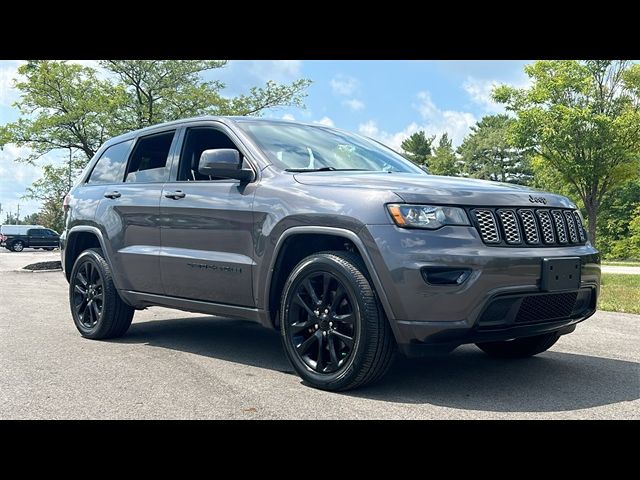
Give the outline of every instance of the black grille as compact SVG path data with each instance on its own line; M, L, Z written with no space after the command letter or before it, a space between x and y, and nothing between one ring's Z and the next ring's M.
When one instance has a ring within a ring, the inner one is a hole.
M555 246L584 244L586 240L586 234L577 210L565 209L550 209L546 208L534 209L504 209L478 208L471 210L471 215L484 243L494 246L518 246L522 245L535 246Z
M523 299L515 320L518 323L525 323L547 321L557 319L561 319L570 317L576 302L578 292L574 291L564 293L528 296Z

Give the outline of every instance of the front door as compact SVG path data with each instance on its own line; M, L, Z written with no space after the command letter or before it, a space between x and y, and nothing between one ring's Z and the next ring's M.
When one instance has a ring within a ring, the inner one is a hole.
M202 150L219 148L238 148L225 132L212 127L193 127L186 130L175 179L165 184L160 201L162 246L160 260L162 278L166 295L225 304L251 307L255 305L252 288L253 248L252 232L253 220L252 208L254 193L254 184L241 186L238 180L209 178L200 174L197 167Z

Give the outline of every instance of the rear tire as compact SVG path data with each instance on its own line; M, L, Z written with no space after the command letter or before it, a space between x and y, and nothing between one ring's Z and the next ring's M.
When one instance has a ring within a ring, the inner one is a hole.
M14 242L13 242L10 249L15 252L20 252L24 250L24 242L20 241L22 240L18 240Z
M360 387L378 380L385 374L392 362L396 348L395 339L359 256L349 252L335 251L315 254L305 258L294 268L284 286L281 304L280 325L284 349L295 370L305 382L316 388L333 391L341 391Z
M520 338L507 341L485 342L476 344L479 348L492 357L505 358L521 358L533 356L547 350L556 343L560 336L556 331L550 333L536 336Z
M71 311L75 326L83 337L94 339L104 339L120 337L125 334L131 324L134 312L134 308L126 304L120 297L113 282L112 273L101 249L95 248L86 250L79 255L75 262L70 276L69 295Z

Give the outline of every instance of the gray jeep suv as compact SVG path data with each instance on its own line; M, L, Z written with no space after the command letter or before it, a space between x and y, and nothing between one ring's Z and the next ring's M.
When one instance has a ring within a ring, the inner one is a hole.
M410 356L449 351L462 344L474 343L489 355L512 358L540 354L595 312L600 277L599 254L589 242L577 207L565 197L509 184L429 175L390 149L367 138L323 126L250 118L200 117L153 126L111 139L101 147L65 200L66 229L61 239L62 263L70 285L69 298L74 323L84 338L101 339L121 336L128 330L135 310L155 305L257 322L280 331L285 352L297 372L309 385L333 391L354 388L379 379L387 370L397 349Z

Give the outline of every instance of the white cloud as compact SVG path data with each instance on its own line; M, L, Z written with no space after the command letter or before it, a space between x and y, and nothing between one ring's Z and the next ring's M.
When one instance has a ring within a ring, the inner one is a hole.
M501 83L495 80L487 80L479 79L474 77L468 76L463 84L463 88L473 102L483 107L486 112L504 112L504 107L494 101L491 97L492 90Z
M505 109L503 105L496 102L491 98L492 90L497 86L504 84L508 84L517 88L528 88L531 84L531 79L525 75L521 75L517 80L505 81L501 81L494 79L482 79L468 75L462 86L462 87L469 96L472 101L482 107L488 113L505 113Z
M6 144L0 154L0 195L0 203L2 206L2 213L0 219L2 223L6 217L6 213L10 212L16 213L18 204L20 204L21 217L27 214L33 213L39 209L39 201L23 200L20 197L25 194L26 189L34 181L42 175L41 167L20 163L13 162L15 158L28 156L29 148L21 148L11 144Z
M295 116L289 113L285 113L287 114L282 115L281 119L284 120L291 121L295 121Z
M255 60L249 62L247 70L250 74L264 82L271 80L281 83L288 82L297 79L300 75L302 65L302 61L298 60Z
M361 100L355 99L348 99L350 100L345 100L341 103L354 111L358 111L363 109L365 108L365 104Z
M335 126L333 120L330 118L326 116L325 116L319 120L314 121L313 123L331 127L333 127Z
M353 94L357 90L359 86L359 82L356 78L349 76L338 74L330 80L330 85L334 93L340 95L347 96Z
M359 133L374 138L399 151L402 141L420 130L424 130L427 135L434 135L438 136L447 131L455 146L459 145L477 120L472 113L453 110L442 110L432 100L429 92L423 91L416 96L418 101L413 105L420 114L422 118L420 122L412 122L399 132L388 132L380 129L375 121L371 120L359 125Z
M13 86L13 82L17 75L17 69L24 62L20 61L0 61L0 106L10 106L19 96L18 91Z

